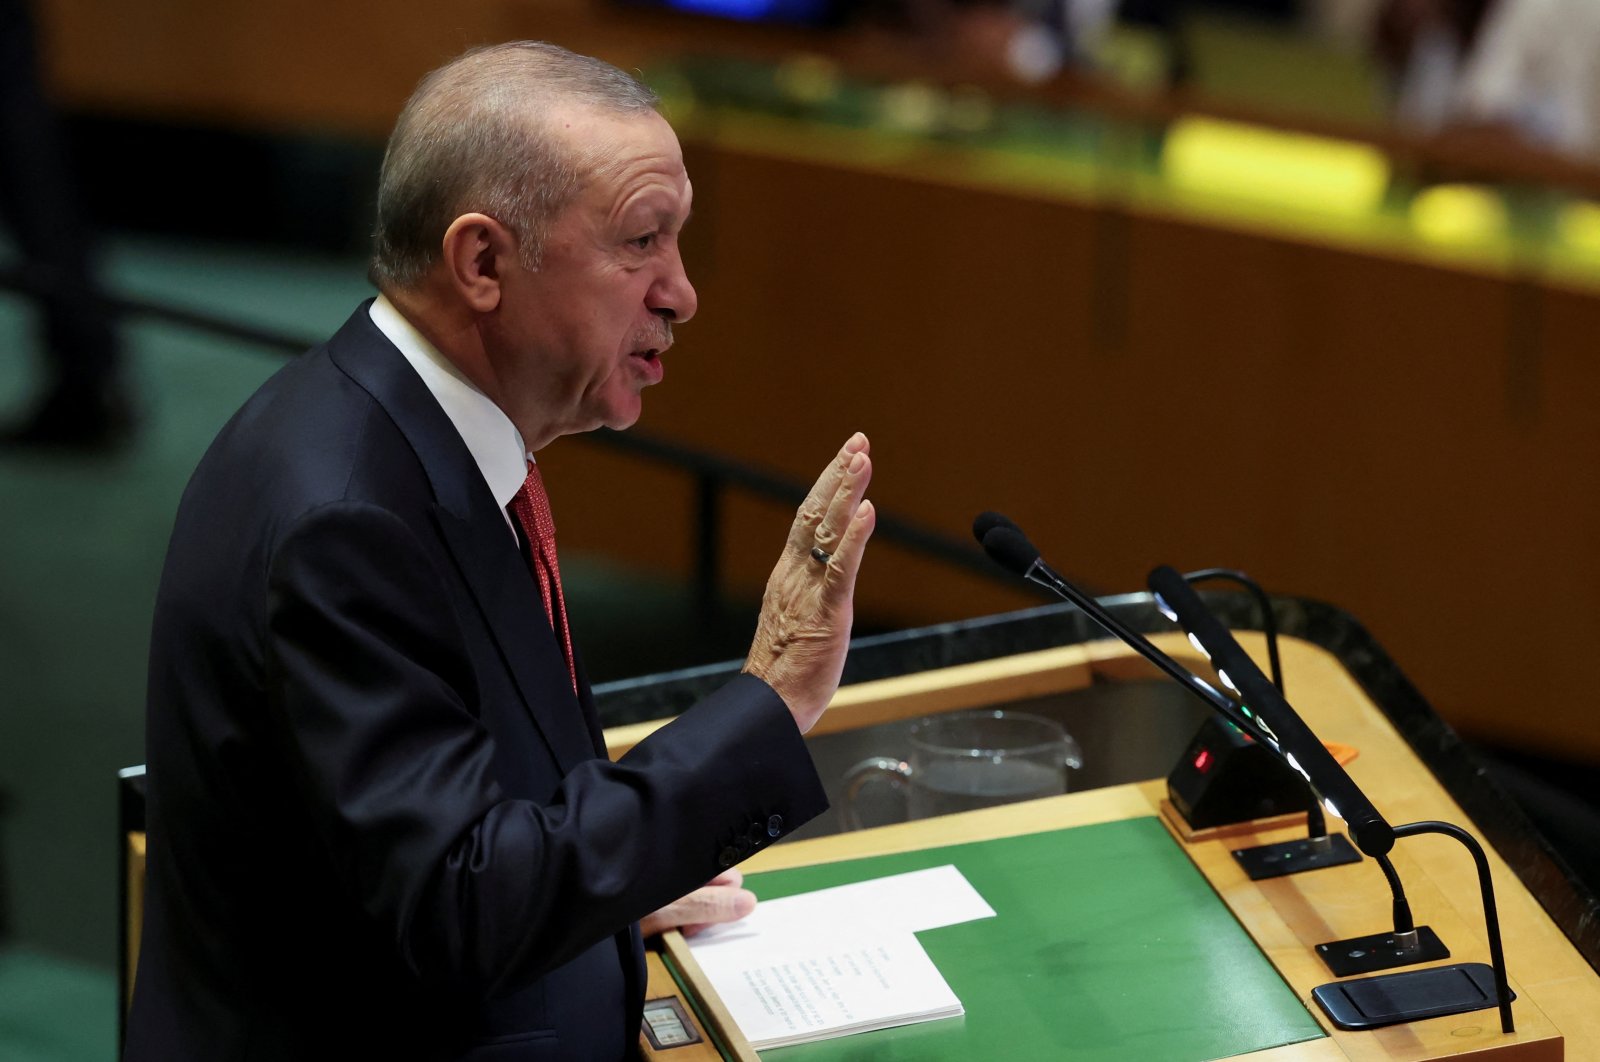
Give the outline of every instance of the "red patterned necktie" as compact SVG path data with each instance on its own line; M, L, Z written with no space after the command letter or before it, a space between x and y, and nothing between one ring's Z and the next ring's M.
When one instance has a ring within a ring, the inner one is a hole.
M524 483L512 500L510 507L517 519L529 544L533 568L536 575L546 613L561 643L575 693L577 689L576 668L562 591L556 552L554 523L549 501L536 464L530 462Z

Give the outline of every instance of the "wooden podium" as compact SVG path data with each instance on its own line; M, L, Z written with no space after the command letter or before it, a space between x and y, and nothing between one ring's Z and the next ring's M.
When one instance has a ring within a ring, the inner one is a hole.
M1592 962L1593 898L1560 888L1513 807L1496 810L1498 795L1487 782L1457 776L1456 793L1414 749L1421 735L1436 764L1463 753L1447 727L1417 715L1418 698L1396 671L1386 683L1373 663L1391 666L1369 643L1353 654L1346 636L1331 650L1299 636L1280 640L1289 698L1321 738L1357 749L1348 771L1392 824L1439 818L1471 830L1488 848L1515 1004L1516 1033L1504 1035L1494 1009L1358 1032L1336 1030L1310 996L1314 987L1336 980L1313 950L1321 943L1382 931L1389 927L1390 894L1372 861L1252 883L1230 855L1231 849L1303 837L1303 816L1191 835L1166 803L1162 779L1109 786L1038 801L778 845L755 856L742 869L751 873L1155 815L1327 1034L1322 1038L1249 1054L1263 1060L1405 1060L1456 1057L1547 1061L1600 1058L1600 981ZM997 706L1091 685L1148 678L1154 670L1118 642L1083 641L846 684L816 732L823 734L961 708ZM1391 857L1406 887L1418 924L1432 925L1451 950L1448 962L1489 961L1476 871L1465 849L1440 837L1419 837L1400 841ZM707 1044L645 1051L656 1059L757 1058L703 981L682 938L668 933L663 949L707 1028ZM1179 634L1151 638L1201 675L1209 671ZM651 997L680 994L661 957L652 955ZM614 754L620 754L656 724L643 723L607 731ZM1240 641L1258 660L1265 657L1262 637L1241 632ZM1064 1029L1056 1058L1070 1058L1071 1029ZM1563 928L1541 905L1541 899L1571 923ZM1508 864L1503 848L1514 848L1520 867ZM1481 825L1468 808L1493 821ZM1470 767L1442 774L1471 775Z

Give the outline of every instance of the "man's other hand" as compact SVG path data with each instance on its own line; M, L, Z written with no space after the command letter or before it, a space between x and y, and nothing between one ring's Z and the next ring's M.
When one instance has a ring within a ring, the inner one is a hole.
M711 925L738 920L749 915L755 908L756 898L753 892L742 888L743 875L736 867L723 872L706 885L641 920L640 928L643 935L650 936L675 928L687 936L697 933Z
M744 670L767 682L786 702L802 733L808 731L830 703L841 677L851 629L855 583L865 545L876 523L872 502L864 500L872 472L867 436L856 432L826 468L798 510L783 552L766 586L756 634Z

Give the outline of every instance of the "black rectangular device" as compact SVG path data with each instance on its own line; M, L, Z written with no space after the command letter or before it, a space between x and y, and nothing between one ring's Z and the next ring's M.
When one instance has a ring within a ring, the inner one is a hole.
M1480 963L1460 963L1451 965L1325 984L1312 990L1313 997L1336 1026L1343 1029L1364 1030L1423 1019L1492 1008L1498 1005L1493 971L1490 966Z

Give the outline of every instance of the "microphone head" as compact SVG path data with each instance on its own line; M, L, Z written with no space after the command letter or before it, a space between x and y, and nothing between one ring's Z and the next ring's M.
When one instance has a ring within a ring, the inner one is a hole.
M1026 577L1034 564L1040 560L1039 552L1019 529L1012 525L991 527L982 539L982 545L987 554L1000 565L1020 576Z
M995 528L1009 528L1021 534L1020 528L1011 520L1002 514L992 511L983 511L973 519L972 529L975 539L982 545L988 532Z

